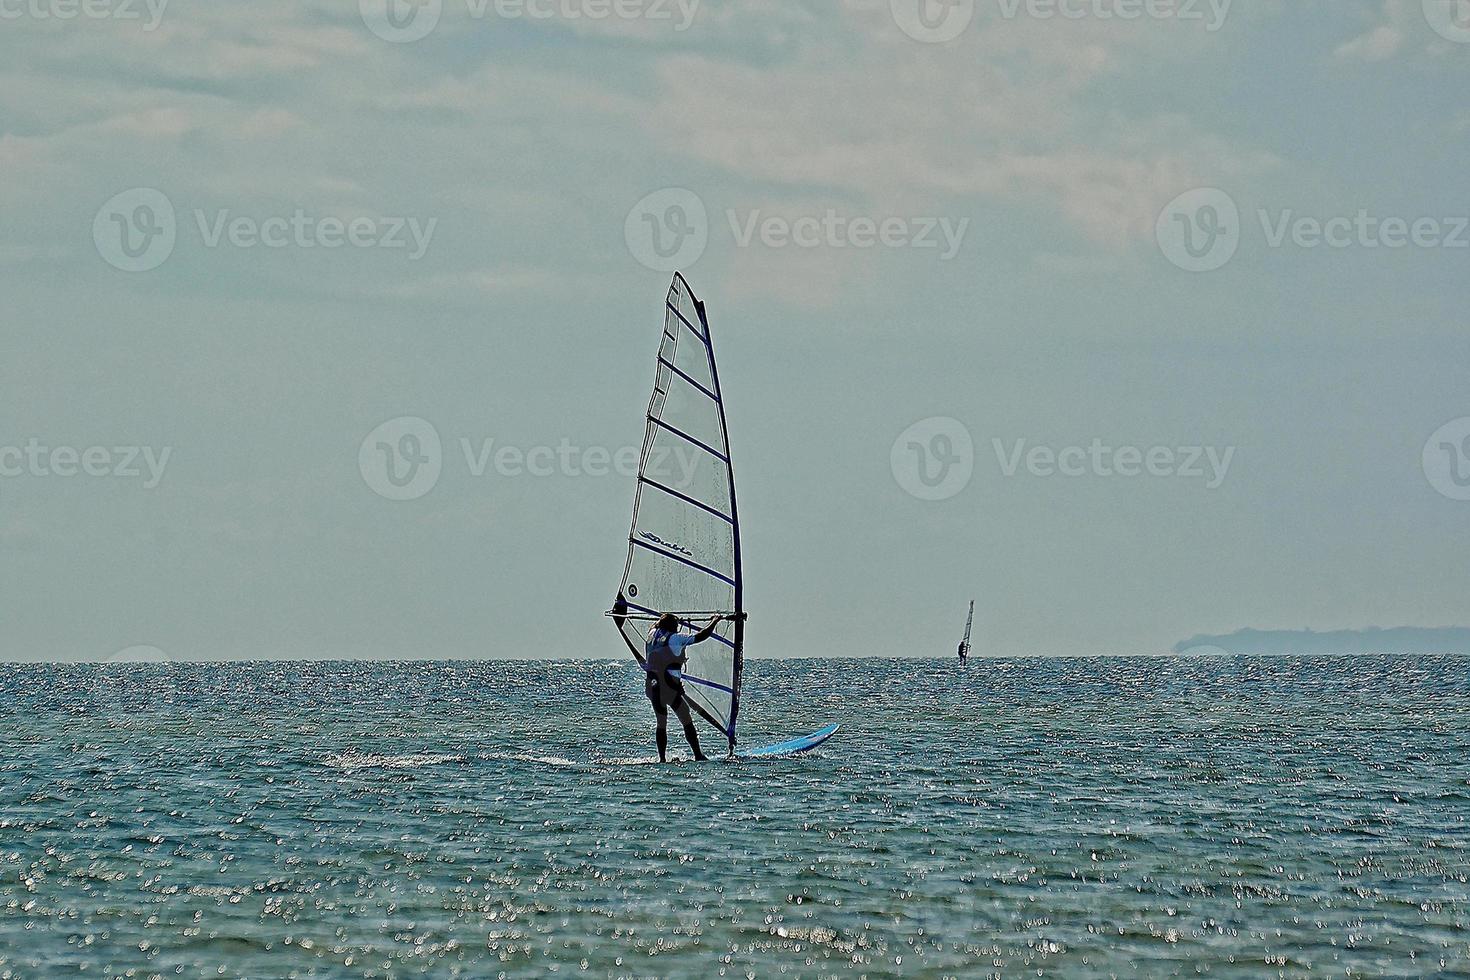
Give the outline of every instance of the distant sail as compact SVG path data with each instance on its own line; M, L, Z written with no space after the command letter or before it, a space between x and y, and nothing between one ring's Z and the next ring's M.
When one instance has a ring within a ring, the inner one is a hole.
M971 647L971 633L973 621L974 607L974 601L971 600L963 639L959 646L959 656L961 660L967 657Z
M712 638L687 648L689 659L682 671L685 693L693 708L725 736L733 750L740 696L744 626L739 524L725 415L705 309L677 273L667 296L654 390L648 410L625 571L611 615L634 657L642 664L647 637L659 613L674 612L687 627L698 628L716 614L736 616L720 624Z

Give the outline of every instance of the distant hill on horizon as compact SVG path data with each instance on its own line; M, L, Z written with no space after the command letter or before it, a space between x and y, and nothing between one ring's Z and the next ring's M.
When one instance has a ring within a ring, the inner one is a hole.
M1199 635L1174 645L1174 653L1291 654L1419 653L1438 654L1470 654L1470 627L1405 627L1387 628L1371 627L1365 629L1318 632L1313 630L1267 630L1243 629L1227 635Z

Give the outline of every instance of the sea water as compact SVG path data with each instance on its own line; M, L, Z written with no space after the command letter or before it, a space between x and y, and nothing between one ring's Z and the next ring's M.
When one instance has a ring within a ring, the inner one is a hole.
M843 731L816 753L777 761L657 764L638 667L629 662L0 666L0 977L792 976L1416 975L1470 972L1470 659L1425 658L1163 659L751 661L741 722L742 744L752 747L839 721ZM670 747L688 756L676 724Z

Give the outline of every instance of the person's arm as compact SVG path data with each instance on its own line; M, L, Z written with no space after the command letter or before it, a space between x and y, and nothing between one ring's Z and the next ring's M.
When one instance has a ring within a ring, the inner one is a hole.
M702 629L692 636L690 643L697 643L709 638L714 632L718 625L724 617L717 615Z
M714 627L719 626L721 620L736 618L732 616L717 616L712 619L698 632L686 639L679 636L672 638L676 643L675 666L684 666L684 662L688 656L684 651L689 647L704 641L714 635Z

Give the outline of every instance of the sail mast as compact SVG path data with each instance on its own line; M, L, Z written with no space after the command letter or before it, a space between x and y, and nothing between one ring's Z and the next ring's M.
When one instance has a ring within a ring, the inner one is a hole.
M694 298L694 304L704 331L711 379L718 406L729 491L729 510L733 543L734 596L733 677L731 701L727 735L729 750L733 754L736 745L735 728L738 715L743 665L744 621L742 560L737 499L725 411L708 320L703 302Z

